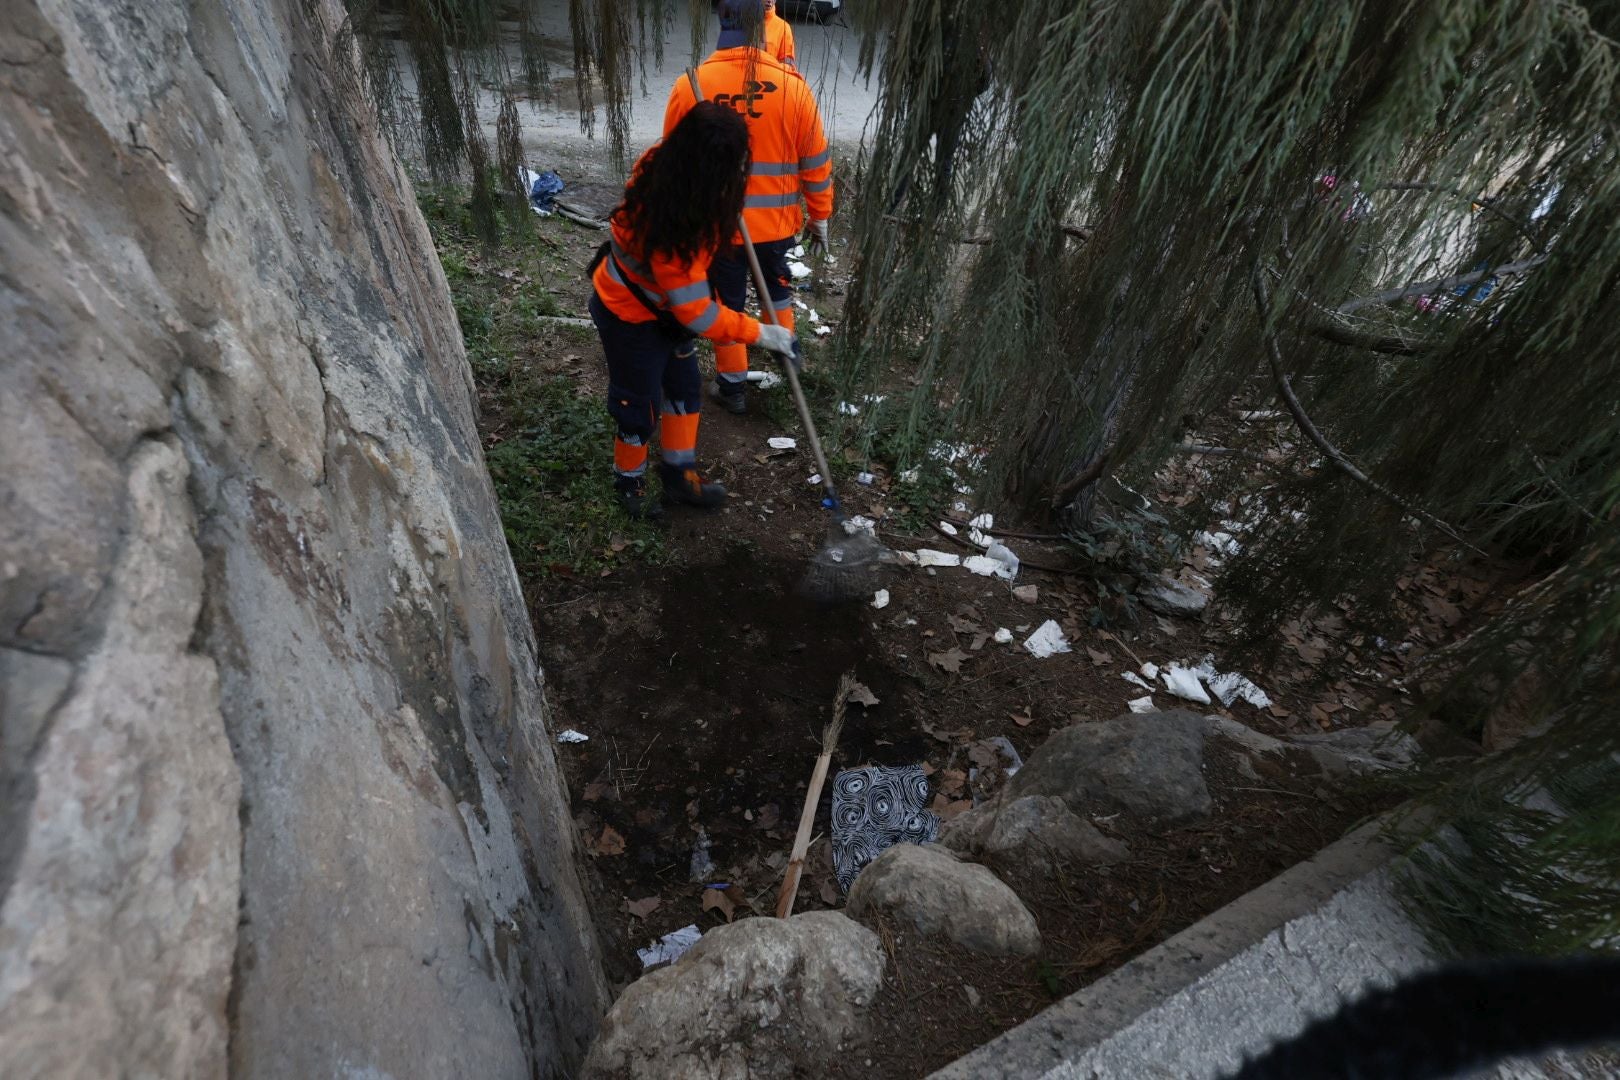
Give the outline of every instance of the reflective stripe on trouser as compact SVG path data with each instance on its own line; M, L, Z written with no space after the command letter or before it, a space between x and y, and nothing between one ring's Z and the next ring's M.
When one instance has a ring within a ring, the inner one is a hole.
M654 322L632 323L616 317L594 294L588 306L602 342L608 365L608 411L615 421L614 468L620 476L639 477L645 472L649 444L657 431L666 461L689 466L694 460L702 393L695 340L672 342Z
M798 243L795 237L755 245L770 295L770 303L782 325L793 328L793 291L787 253ZM747 301L751 276L745 252L738 246L717 254L710 268L709 279L724 305L734 310L742 311ZM748 368L747 347L740 344L716 345L716 372L722 381L737 383L745 381Z

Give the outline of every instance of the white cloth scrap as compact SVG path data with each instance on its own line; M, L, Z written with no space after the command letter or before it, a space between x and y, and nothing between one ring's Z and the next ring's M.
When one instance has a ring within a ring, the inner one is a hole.
M788 437L771 437L767 440L769 445L772 449L781 450L795 449L797 444L795 439Z
M915 553L919 565L926 567L953 567L961 565L961 556L954 553L943 552L933 549L920 549Z
M643 964L644 970L675 961L700 940L702 933L695 924L668 933L648 947L637 950L638 956Z

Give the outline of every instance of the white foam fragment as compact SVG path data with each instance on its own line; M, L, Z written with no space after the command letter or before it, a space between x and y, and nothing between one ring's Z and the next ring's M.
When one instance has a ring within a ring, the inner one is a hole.
M566 729L558 734L557 741L562 744L579 744L589 741L589 736L574 729Z
M993 640L999 644L1009 644L1013 639L1013 635L1012 631L1006 628L999 628L993 636Z
M890 594L888 590L878 590L875 594L871 604L872 607L880 610L887 607L890 602Z
M1157 711L1151 696L1146 696L1129 700L1127 704L1130 712L1139 714L1153 712Z
M1201 682L1196 670L1184 667L1178 664L1172 664L1167 669L1161 670L1160 675L1170 693L1185 700L1200 704L1207 705L1212 702Z
M788 437L771 437L767 440L770 448L778 450L786 450L795 449L797 444L795 439Z
M859 472L856 477L857 483L864 486L870 486L874 484L876 480L875 474L868 472Z
M925 567L953 567L961 565L961 555L926 548L918 550L915 554L919 565Z
M808 266L801 262L791 259L789 259L788 266L790 273L795 280L801 280L811 276L812 272Z
M1043 659L1059 653L1069 653L1071 649L1057 622L1049 619L1040 626L1024 643L1024 648L1037 658Z
M958 535L958 530L954 525L947 521L939 521L938 529L942 532L953 537Z
M1151 662L1146 662L1141 665L1140 671L1142 676L1150 681L1158 678L1159 666Z
M702 933L695 924L668 933L646 948L638 949L637 953L643 964L644 970L675 961L700 940Z
M814 327L813 332L816 336L821 337L829 336L833 333L833 329L824 324Z

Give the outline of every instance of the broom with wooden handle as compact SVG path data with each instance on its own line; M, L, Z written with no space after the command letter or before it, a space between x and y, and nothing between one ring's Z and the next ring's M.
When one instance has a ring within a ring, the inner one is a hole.
M831 758L844 722L849 698L857 684L852 672L842 675L835 699L832 720L823 731L822 750L816 760L807 792L789 862L779 895L775 914L779 919L792 915L810 841L816 811L829 769Z

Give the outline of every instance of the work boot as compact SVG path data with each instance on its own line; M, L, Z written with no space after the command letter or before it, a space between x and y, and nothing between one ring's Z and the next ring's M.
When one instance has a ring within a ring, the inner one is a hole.
M660 503L649 498L643 478L619 476L615 478L615 491L619 502L626 515L633 520L653 520L662 516L663 508Z
M727 411L735 415L743 415L747 413L747 391L745 382L732 382L717 378L711 384L710 391L713 398Z
M726 489L722 484L705 482L695 467L675 467L664 465L660 467L663 484L663 501L667 504L678 504L708 509L718 508L723 505L727 497Z

